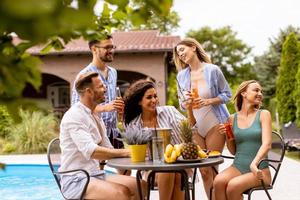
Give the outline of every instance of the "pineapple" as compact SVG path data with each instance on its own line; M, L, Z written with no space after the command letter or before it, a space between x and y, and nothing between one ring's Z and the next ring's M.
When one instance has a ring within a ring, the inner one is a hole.
M182 149L182 153L183 159L197 159L198 157L198 148L196 144L192 142L192 134L193 136L192 128L188 120L183 120L180 125L180 129L181 137L183 140L184 141Z

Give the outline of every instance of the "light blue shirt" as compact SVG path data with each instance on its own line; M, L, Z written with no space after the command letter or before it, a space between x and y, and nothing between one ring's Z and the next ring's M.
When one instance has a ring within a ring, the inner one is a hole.
M80 71L76 77L75 82L81 74L83 74L87 72L96 72L99 74L99 78L105 86L107 90L105 94L105 102L101 104L107 104L112 101L115 100L116 96L117 76L117 72L114 68L107 66L108 70L108 75L107 79L101 74L99 69L91 63L89 65ZM103 112L102 111L101 116L105 124L107 130L107 134L109 137L112 132L115 139L119 133L119 131L116 127L117 116L116 111L112 111L110 112ZM80 97L75 88L75 83L74 85L73 83L71 104L74 105L75 103L80 101Z
M216 105L212 105L213 110L218 119L220 123L226 122L229 116L229 113L225 104L229 101L232 95L231 91L227 82L222 72L218 66L212 64L206 63L204 66L204 77L207 84L210 90L212 97L218 97L222 100L222 104ZM179 91L179 89L184 90L191 90L191 77L190 70L191 72L190 66L186 68L181 70L177 75L177 91L179 96L182 96L182 91ZM183 109L181 105L182 105L182 100L181 98L179 99L180 103L181 109Z

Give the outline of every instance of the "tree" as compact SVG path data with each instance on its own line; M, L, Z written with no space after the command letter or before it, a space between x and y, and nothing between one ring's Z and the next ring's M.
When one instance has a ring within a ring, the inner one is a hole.
M31 47L40 44L46 45L41 53L47 53L53 48L59 51L66 44L72 40L81 37L87 40L100 39L113 30L129 21L135 26L146 23L152 15L163 17L168 17L173 0L104 0L103 10L98 17L94 12L94 8L97 0L29 0L25 1L21 0L1 0L0 5L0 101L9 100L18 98L28 82L38 90L41 83L40 67L42 63L39 59L28 54L26 50ZM13 43L13 35L15 34L23 41L17 44Z
M122 24L117 28L120 30L159 30L159 32L165 34L169 34L175 31L179 26L179 21L180 19L176 11L172 11L166 16L160 16L152 14L145 24L135 25L134 25L129 21L126 22L128 23Z
M237 33L231 30L232 29L228 26L216 29L211 28L206 26L198 30L192 30L187 33L187 36L194 38L201 43L206 52L210 55L212 62L220 67L228 81L232 84L239 83L244 80L255 78L255 75L251 71L252 65L250 62L250 56L251 48L248 46L241 40L236 37Z
M299 129L300 127L300 60L299 62L298 67L298 71L295 78L296 80L296 87L294 91L294 98L296 109L296 123ZM300 48L299 49L299 55L300 53ZM300 47L300 45L298 46Z
M177 92L176 75L176 74L175 70L171 70L168 77L168 82L167 101L167 105L172 105L178 108L179 108L179 102Z
M293 94L296 88L296 81L295 76L298 70L298 65L300 60L299 53L299 45L297 39L296 34L292 33L288 35L286 40L283 44L281 59L278 76L276 82L276 97L278 102L277 107L280 119L282 123L286 123L290 121L294 121L296 118L295 114L296 108Z
M292 26L288 26L288 27L282 30L280 30L280 32L277 37L276 37L269 39L270 43L270 45L267 51L265 52L260 56L255 57L255 63L253 68L257 76L257 78L264 90L264 102L268 108L270 104L270 100L275 97L276 91L276 78L278 74L278 69L280 65L280 59L282 50L282 46L285 40L290 33L294 33L298 36L298 42L300 38L300 29Z

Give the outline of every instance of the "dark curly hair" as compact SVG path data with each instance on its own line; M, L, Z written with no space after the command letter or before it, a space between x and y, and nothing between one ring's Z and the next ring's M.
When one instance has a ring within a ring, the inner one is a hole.
M145 93L148 89L155 88L155 83L149 80L141 79L132 84L126 91L124 97L124 101L125 105L124 110L124 117L125 125L127 125L140 114L141 114L142 110L141 105L140 107L139 103L142 99Z

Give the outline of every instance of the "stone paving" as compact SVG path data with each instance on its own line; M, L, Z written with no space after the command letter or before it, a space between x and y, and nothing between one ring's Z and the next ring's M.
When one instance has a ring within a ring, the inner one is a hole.
M286 157L284 159L282 167L280 171L273 190L270 191L271 197L272 195L273 200L300 200L300 186L299 188L300 181L300 162L298 162ZM6 156L0 155L0 162L11 164L47 164L47 160L46 155L16 155ZM196 200L203 200L207 199L204 192L202 184L201 177L196 185ZM266 195L261 191L252 193L252 200L263 200L267 199ZM230 165L232 161L227 159L221 166L220 164L220 171ZM151 200L158 200L158 191L151 191ZM245 196L244 199L248 199Z
M300 162L298 162L289 158L285 157L281 168L274 186L273 190L270 190L270 193L273 200L300 200L300 186L299 188L300 180ZM207 198L204 191L201 178L199 177L199 181L196 185L196 200L206 200ZM261 191L257 191L252 193L251 198L253 200L268 200L267 196L266 196L265 192ZM225 159L224 163L220 165L220 171L225 168L232 164L232 160ZM151 194L151 200L155 200L159 199L158 192L154 191ZM249 197L244 195L245 200ZM199 176L200 177L200 173Z

